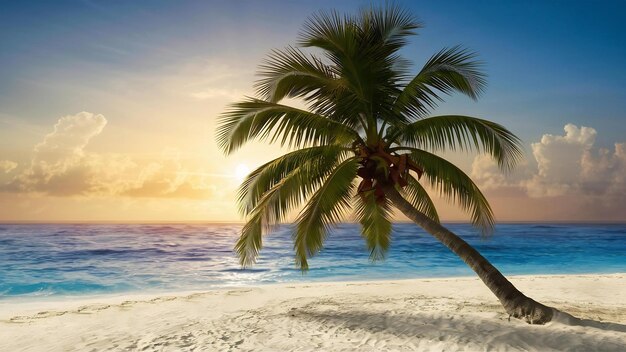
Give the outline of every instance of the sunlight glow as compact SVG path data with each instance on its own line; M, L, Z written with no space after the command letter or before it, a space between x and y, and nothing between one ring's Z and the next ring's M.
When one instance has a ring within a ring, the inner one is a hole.
M246 176L250 173L250 169L247 165L243 164L238 164L235 170L234 178L235 176L236 180L240 182L244 180Z

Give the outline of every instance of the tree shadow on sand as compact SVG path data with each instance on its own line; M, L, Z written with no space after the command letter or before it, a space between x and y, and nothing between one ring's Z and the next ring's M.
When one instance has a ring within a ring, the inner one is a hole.
M557 310L553 318L553 321L566 325L593 328L607 331L611 331L622 332L626 333L626 325L617 323L596 321L591 319L581 319L571 315L571 314Z
M414 313L320 310L305 309L291 312L292 317L315 325L342 330L346 333L361 332L396 336L402 338L413 337L427 344L449 341L453 344L463 346L468 349L502 349L545 350L549 349L583 351L593 350L612 351L626 351L626 335L619 334L626 332L626 325L614 323L606 323L585 319L577 319L568 324L563 320L570 317L562 317L560 322L544 326L529 325L515 320L510 321L487 319L460 314L441 316L418 312Z

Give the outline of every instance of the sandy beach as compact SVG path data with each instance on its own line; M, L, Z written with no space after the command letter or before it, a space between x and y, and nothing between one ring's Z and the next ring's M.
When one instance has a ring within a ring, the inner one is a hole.
M497 301L477 278L420 279L388 281L287 284L236 288L161 296L135 295L56 301L52 300L24 303L0 302L0 351L94 351L109 350L132 351L453 351L626 351L626 274L593 275L518 276L510 278L522 291L542 302L587 320L581 325L570 325L562 316L545 326L531 326L516 320L509 320Z

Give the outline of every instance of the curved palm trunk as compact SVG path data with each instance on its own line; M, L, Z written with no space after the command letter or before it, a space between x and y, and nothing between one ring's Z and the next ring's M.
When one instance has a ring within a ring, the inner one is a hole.
M444 227L416 209L393 187L387 187L385 193L395 206L406 216L441 242L464 261L480 278L499 300L509 315L520 319L524 319L531 324L545 324L551 320L556 310L537 302L526 296L516 288L485 258L465 241Z

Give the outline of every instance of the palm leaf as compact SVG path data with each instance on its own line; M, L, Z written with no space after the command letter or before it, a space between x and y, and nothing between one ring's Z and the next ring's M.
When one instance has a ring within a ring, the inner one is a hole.
M456 115L444 115L422 119L407 125L400 127L391 126L388 130L388 139L403 145L435 151L452 150L473 150L485 152L494 157L500 167L505 170L511 170L523 156L521 148L521 141L511 132L501 125L487 120L472 117Z
M263 217L260 211L250 218L243 227L240 235L235 245L234 249L238 256L241 266L245 268L254 264L262 247L262 238L264 231L268 231L268 227L264 227L262 220Z
M411 13L394 4L388 4L383 7L376 7L372 6L368 9L361 12L361 18L371 17L372 21L372 26L375 32L380 33L381 40L393 53L408 43L408 37L416 34L415 30L423 27L422 23L417 20Z
M235 249L239 257L241 265L245 267L254 264L259 252L262 247L262 236L273 228L278 223L282 220L287 213L301 202L302 198L306 197L317 186L315 182L303 183L302 180L311 180L305 168L297 168L283 178L263 195L255 207L251 212L249 218L244 226L240 237L236 244Z
M262 165L253 171L247 176L239 187L238 194L238 202L240 206L240 210L243 215L247 215L251 213L265 193L281 182L284 178L290 175L297 170L308 177L302 181L306 183L313 182L317 182L319 178L329 173L340 160L344 158L348 150L348 148L332 145L305 148L288 153Z
M257 93L270 102L277 102L286 97L293 98L302 98L307 105L309 110L317 114L342 123L352 128L357 128L359 121L353 117L362 103L354 89L339 73L336 65L328 65L314 55L308 55L295 48L289 47L284 50L274 50L261 67L260 74L262 78L256 83Z
M248 100L231 105L231 109L224 113L218 121L217 134L216 138L219 145L226 154L230 154L252 139L268 139L272 142L279 141L281 145L287 145L293 147L300 147L310 145L321 145L330 144L347 145L360 138L358 133L345 125L308 111L288 106L252 98Z
M417 210L423 213L434 221L439 222L439 218L438 213L434 204L427 192L419 182L419 181L409 174L407 178L408 185L401 189L401 192L406 200L410 202Z
M422 168L430 186L447 199L452 201L470 213L471 221L473 225L480 229L483 234L487 235L491 233L495 222L492 210L488 202L482 193L473 181L461 170L453 164L446 160L434 154L414 148L410 148L411 152L410 157Z
M304 27L299 36L299 45L306 47L315 47L324 50L325 55L336 64L348 57L354 57L358 51L358 47L357 34L358 30L356 20L348 15L342 15L334 11L321 11L313 15L305 22Z
M335 73L340 76L346 86L353 94L362 113L372 116L371 105L373 89L378 86L371 76L383 66L380 57L373 57L373 41L369 38L364 38L363 34L362 21L355 17L341 15L335 11L321 11L310 18L305 24L304 29L300 35L299 44L305 47L314 47L320 49L329 61L333 64Z
M390 202L385 198L382 204L377 203L374 191L369 191L356 197L355 215L362 227L362 234L366 241L367 246L370 251L370 259L373 261L384 259L391 241L392 224L390 219L391 215Z
M292 47L288 47L283 50L274 50L261 66L259 74L262 78L256 84L257 92L268 101L277 102L286 97L303 97L309 100L313 99L328 98L328 92L344 88L341 80L332 66L325 64L315 56L307 55L300 50Z
M308 270L308 263L307 258L315 255L320 251L330 227L340 221L345 211L350 205L350 201L355 189L354 181L359 163L357 158L350 158L336 167L324 182L322 186L313 194L296 220L296 227L294 235L294 244L296 265L304 271Z
M326 176L332 171L338 160L344 153L333 146L311 148L290 153L264 165L250 174L240 188L239 197L241 210L250 217L242 230L241 235L235 247L241 263L244 267L251 265L255 262L262 245L262 236L283 220L288 213L296 208L319 187Z
M476 54L457 46L448 49L444 49L431 57L422 69L404 88L398 96L394 105L394 112L419 118L436 106L438 101L443 101L441 94L449 95L455 91L462 93L476 100L486 86L485 74L480 71L482 63L475 60Z

